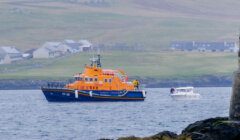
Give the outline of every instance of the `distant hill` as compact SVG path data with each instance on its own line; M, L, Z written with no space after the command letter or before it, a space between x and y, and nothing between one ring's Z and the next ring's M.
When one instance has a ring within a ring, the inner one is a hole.
M66 39L87 39L91 40L96 44L104 44L125 43L130 45L138 43L143 49L151 51L156 50L166 49L172 40L212 40L216 41L223 40L229 40L234 41L240 25L240 1L236 0L183 0L177 0L173 1L165 0L38 0L36 3L36 0L1 0L0 5L0 45L14 45L23 50L31 48L37 48L46 41L56 41Z
M160 12L167 12L172 13L178 16L180 15L184 15L188 17L195 16L193 17L210 18L214 18L222 20L225 19L236 19L240 17L240 11L239 7L240 1L234 0L224 1L226 0L214 0L210 1L206 0L179 0L175 1L161 0L150 0L152 1L146 0L134 0L135 3L141 5L142 7L143 8L151 10L156 10Z

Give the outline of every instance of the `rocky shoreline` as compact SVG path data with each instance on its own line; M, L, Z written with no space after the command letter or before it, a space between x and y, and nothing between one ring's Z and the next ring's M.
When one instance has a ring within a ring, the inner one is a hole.
M168 87L166 88L173 87L185 86L204 87L226 87L231 86L232 82L232 77L230 76L219 76L205 75L207 76L195 77L186 79L182 78L177 79L165 79L151 78L131 77L130 80L137 79L139 79L141 84L145 87L148 88L161 88ZM0 79L0 90L4 90L31 89L40 89L42 85L43 86L47 84L47 82L51 81L68 83L74 80L72 79L67 79L57 80L51 79L47 80L33 79Z
M236 121L232 121L227 118L229 117L218 117L216 118L212 118L200 121L194 122L196 123L191 124L184 129L181 134L177 134L169 131L164 131L152 136L142 138L133 136L125 137L118 138L118 140L240 140L240 122Z

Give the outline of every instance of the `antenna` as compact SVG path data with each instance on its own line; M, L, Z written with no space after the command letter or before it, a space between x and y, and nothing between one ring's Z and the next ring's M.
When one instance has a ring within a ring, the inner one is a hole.
M91 67L96 66L97 67L101 67L102 66L101 63L101 57L99 53L97 56L97 58L94 56L90 59L91 63Z
M90 53L91 56L92 54L92 58L90 58L91 64L90 66L93 67L94 65L95 63L96 65L96 61L97 61L95 57L95 53L93 47L91 46L89 51Z
M101 63L100 48L98 46L97 51L98 62L97 66L100 67L102 66Z
M97 67L101 67L101 57L99 53L97 56L98 58L97 63Z
M94 50L92 46L91 50L92 54L93 57L90 59L92 68L93 66L100 67L102 66L101 63L100 49L98 47L97 52L96 50L95 48ZM97 57L95 57L96 54L95 53L96 51L97 53Z
M95 54L93 48L91 47L92 56L94 56L91 58L95 59Z

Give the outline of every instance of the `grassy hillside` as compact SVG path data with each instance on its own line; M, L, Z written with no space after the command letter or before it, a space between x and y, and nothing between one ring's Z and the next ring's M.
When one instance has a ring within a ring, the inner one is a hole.
M92 41L96 44L100 43L109 44L118 42L130 44L140 43L145 50L158 50L167 48L170 41L175 40L234 40L236 34L238 30L240 22L240 10L238 6L240 2L236 0L225 1L223 0L215 0L211 1L203 0L197 0L193 1L185 0L172 1L158 0L73 0L38 0L37 2L33 0L4 0L0 2L0 45L15 45L24 50L38 47L46 41L51 40L76 39L80 39L84 38Z
M232 71L236 69L237 63L236 55L231 53L215 53L210 55L207 53L194 53L172 52L149 52L145 53L141 52L134 53L124 52L113 52L109 53L105 52L102 56L103 67L106 68L123 69L131 76L151 77L158 78L174 78L178 77L187 78L193 76L198 76L210 74L211 75L227 75L232 74ZM51 59L47 61L42 59L36 60L31 60L23 62L20 62L14 65L4 65L4 67L0 67L0 79L9 78L38 78L42 79L49 78L62 78L71 77L75 73L82 72L84 65L89 63L88 57L91 57L91 54L82 54L84 53L72 56L68 56L63 58Z
M237 32L240 25L240 1L236 0L214 0L210 1L206 0L196 0L192 1L186 0L169 1L165 0L63 0L0 0L0 45L14 45L23 50L40 47L46 41L60 41L66 39L88 39L95 44L104 44L109 45L117 43L125 43L129 45L138 43L140 48L146 50L145 52L108 52L103 53L104 65L109 68L120 68L125 69L130 76L157 77L162 78L199 76L210 74L229 75L236 67L235 54L225 53L192 53L164 52L160 51L169 47L170 41L177 40L205 40L214 41L231 40L235 41ZM89 54L81 54L62 58L46 60L30 60L11 65L0 65L0 78L27 78L25 77L45 78L70 77L74 73L82 71L84 63L88 63Z

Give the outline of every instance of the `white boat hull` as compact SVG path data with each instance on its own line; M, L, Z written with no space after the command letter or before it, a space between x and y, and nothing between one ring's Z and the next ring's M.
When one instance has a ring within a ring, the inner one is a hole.
M193 97L200 97L200 94L196 93L192 94L180 93L176 93L172 94L169 95L173 96L179 96L182 97L180 96Z

